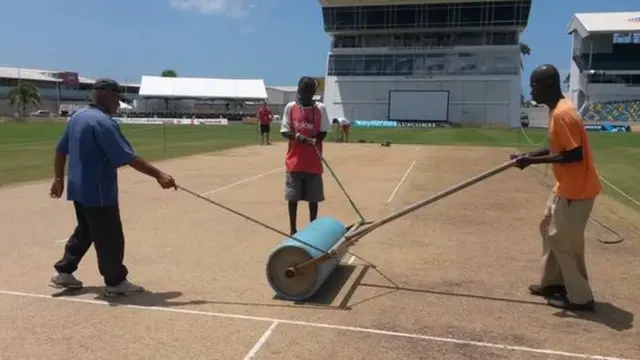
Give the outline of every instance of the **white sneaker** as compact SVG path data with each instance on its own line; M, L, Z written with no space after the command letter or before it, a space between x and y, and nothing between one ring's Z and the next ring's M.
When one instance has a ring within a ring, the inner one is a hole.
M111 297L116 296L123 296L130 295L143 292L145 289L141 286L134 284L127 280L125 280L117 286L107 286L105 289L105 296Z
M79 289L83 287L83 283L77 279L71 274L61 273L57 273L52 276L50 281L53 286L57 288L74 289Z

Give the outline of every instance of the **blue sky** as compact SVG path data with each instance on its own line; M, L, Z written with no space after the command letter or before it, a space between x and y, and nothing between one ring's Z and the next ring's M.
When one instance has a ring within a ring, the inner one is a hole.
M315 0L4 0L0 4L0 65L75 71L86 77L108 76L124 82L139 82L141 74L156 75L166 68L175 69L180 76L250 78L263 78L268 85L295 85L301 75L323 76L330 40L323 30L320 5ZM580 12L630 11L638 9L638 0L534 0L529 25L521 39L532 48L532 55L524 60L523 86L532 68L541 63L551 63L568 72L570 55L570 38L565 31L573 13Z

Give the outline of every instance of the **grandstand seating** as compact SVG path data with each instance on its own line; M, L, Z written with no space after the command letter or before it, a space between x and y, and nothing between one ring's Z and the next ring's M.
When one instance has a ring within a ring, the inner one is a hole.
M590 103L582 109L581 114L586 122L640 122L640 100L633 100L631 101L622 101L600 102Z

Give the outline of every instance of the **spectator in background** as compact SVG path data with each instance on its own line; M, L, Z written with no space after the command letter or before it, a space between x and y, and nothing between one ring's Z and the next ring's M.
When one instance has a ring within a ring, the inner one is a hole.
M351 122L345 117L339 117L338 119L340 126L340 141L343 142L348 142L349 133Z
M339 141L340 133L340 123L338 119L339 118L333 118L332 123L332 131L335 138L335 141Z
M273 115L271 111L265 102L261 106L258 112L259 128L261 135L261 145L270 145L270 126L273 119Z

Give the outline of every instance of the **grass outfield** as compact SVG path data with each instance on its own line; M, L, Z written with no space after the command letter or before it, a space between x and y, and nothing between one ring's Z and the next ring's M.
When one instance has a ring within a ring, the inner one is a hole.
M205 126L194 127L186 126L125 125L121 128L139 154L151 160L157 160L226 149L234 147L256 144L260 139L255 125ZM48 123L36 124L22 124L9 123L0 125L0 186L23 181L43 179L51 175L53 149L65 125ZM527 139L517 130L477 129L404 129L353 129L350 138L351 142L362 140L377 143L387 140L397 144L402 143L433 145L462 145L512 147L528 150L537 147L528 145ZM640 147L640 135L636 133L626 134L604 133L589 133L600 174L623 191L635 199L640 199ZM529 137L535 144L542 144L546 135L545 130L533 129L526 131ZM632 204L616 192L605 186L605 192L627 204ZM272 137L275 142L282 140L272 130Z

